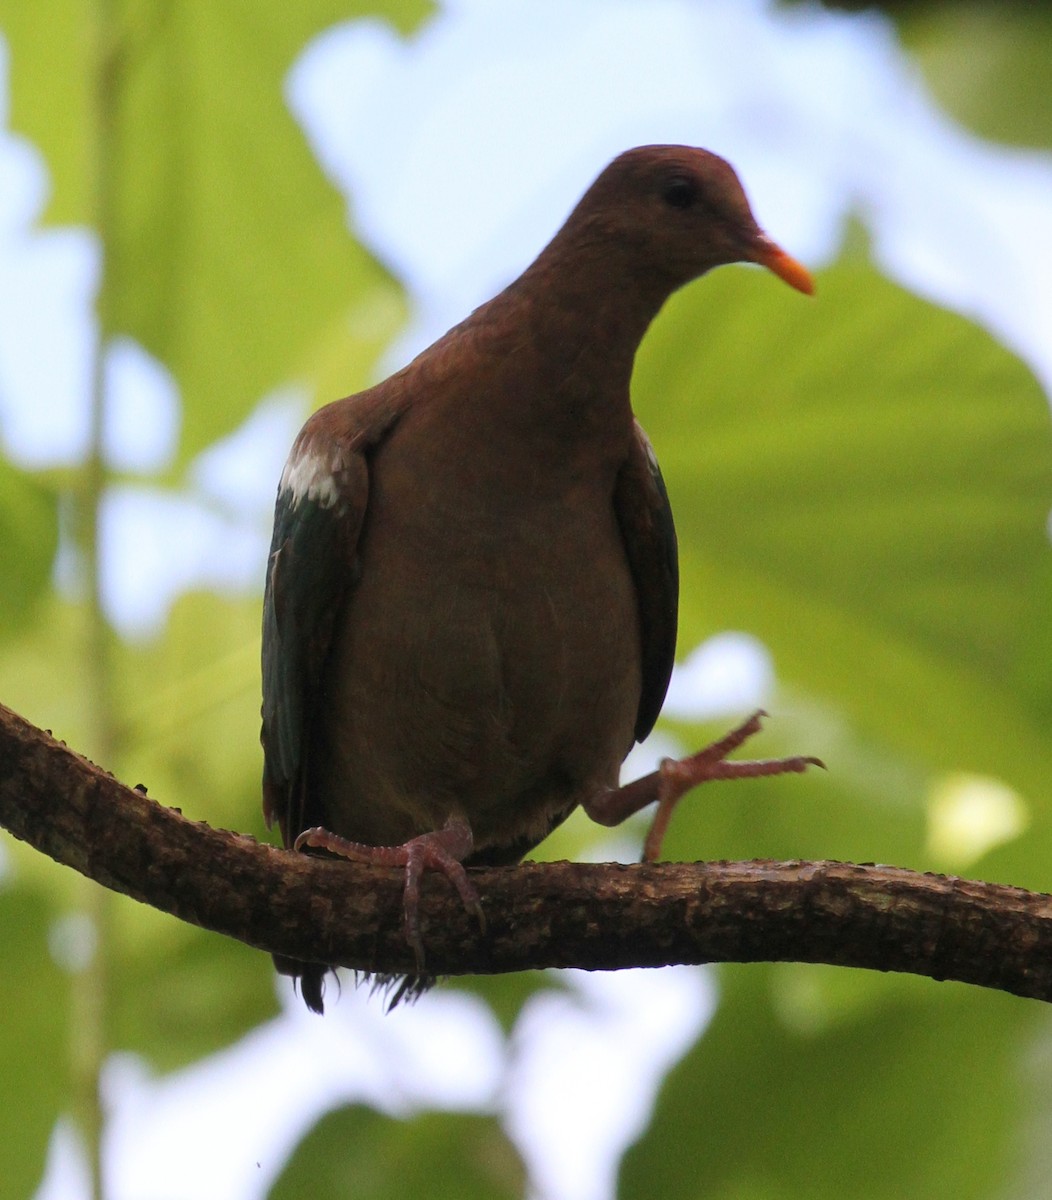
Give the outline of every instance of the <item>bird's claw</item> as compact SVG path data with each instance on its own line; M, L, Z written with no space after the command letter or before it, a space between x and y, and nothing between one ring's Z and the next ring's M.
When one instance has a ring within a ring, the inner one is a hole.
M404 924L406 938L414 953L418 974L425 972L425 957L419 917L420 889L422 876L427 869L441 872L457 890L465 909L477 919L481 932L485 932L486 922L479 894L467 875L462 860L470 854L473 844L470 828L465 821L451 817L443 829L417 836L398 848L405 851L405 884L403 896Z
M761 730L762 719L768 715L761 708L724 736L693 755L680 759L664 758L659 765L658 808L644 844L643 862L657 861L672 813L681 798L696 786L705 782L738 778L749 778L803 772L810 766L826 767L820 759L809 756L794 756L778 759L729 762L725 757Z
M425 971L425 955L419 915L421 883L424 872L430 870L441 872L457 890L465 910L475 917L482 932L486 931L486 921L479 894L467 875L462 859L469 856L473 847L471 828L463 818L451 817L442 829L425 833L396 846L377 846L350 841L319 827L306 828L295 840L294 849L319 848L349 860L377 865L404 868L403 910L405 937L414 955L417 973L423 975Z

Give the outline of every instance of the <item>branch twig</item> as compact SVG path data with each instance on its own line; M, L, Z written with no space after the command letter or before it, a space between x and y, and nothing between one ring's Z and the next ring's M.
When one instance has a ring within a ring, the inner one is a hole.
M476 872L489 927L482 936L445 879L428 875L422 916L430 970L445 975L575 966L590 969L724 961L805 961L906 972L976 984L1052 1001L1052 895L888 867L825 862L752 862L641 865L535 864ZM0 824L44 853L108 887L181 918L270 952L390 974L414 969L401 928L401 872L292 854L191 820L126 786L0 705Z

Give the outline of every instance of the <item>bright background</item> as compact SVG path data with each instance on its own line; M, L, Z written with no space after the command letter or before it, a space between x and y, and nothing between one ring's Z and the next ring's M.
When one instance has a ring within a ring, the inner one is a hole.
M895 5L896 18L742 0L459 0L432 9L421 3L0 0L0 531L0 699L189 816L259 834L258 619L274 487L290 442L309 407L365 385L399 364L510 279L535 255L602 164L629 144L677 140L718 150L737 166L764 227L819 274L813 304L756 271L727 268L674 298L640 353L633 394L664 467L681 534L684 580L679 666L660 729L631 770L672 746L695 747L758 702L774 712L762 750L819 753L829 776L715 787L679 812L666 848L671 857L832 857L945 870L1050 890L1052 441L1045 395L1052 382L1052 20L1035 6ZM348 980L324 1021L307 1014L261 955L101 892L6 837L0 840L0 1067L10 1101L0 1108L0 1193L48 1200L328 1196L755 1197L1045 1196L1052 1118L1050 1023L1041 1006L961 986L788 964L594 975L568 972L448 984L393 1015ZM544 857L634 857L642 826L609 834L576 817L540 849Z

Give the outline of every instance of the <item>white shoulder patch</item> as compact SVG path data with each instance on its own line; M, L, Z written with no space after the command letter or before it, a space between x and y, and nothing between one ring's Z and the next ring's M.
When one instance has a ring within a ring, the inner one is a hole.
M648 437L644 436L644 446L649 467L652 473L656 475L660 474L660 467L653 446Z
M647 434L640 424L636 420L635 425L635 430L642 444L650 471L656 476L661 474L657 458L652 444Z
M338 489L334 473L335 466L330 454L320 453L308 443L304 448L295 447L286 464L279 485L279 493L290 493L293 504L298 504L305 499L316 503L323 508L332 508L338 500Z

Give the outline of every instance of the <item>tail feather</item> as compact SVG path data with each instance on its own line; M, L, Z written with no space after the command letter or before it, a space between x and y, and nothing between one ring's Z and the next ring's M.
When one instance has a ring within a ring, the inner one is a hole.
M308 1009L320 1015L324 1015L324 998L326 978L330 973L338 980L335 969L326 965L275 954L272 959L279 974L292 977ZM401 1003L412 1003L435 984L435 978L428 975L413 975L363 974L355 979L369 984L373 992L379 991L388 995L387 1010L391 1011Z
M323 964L306 961L275 954L273 958L274 964L279 973L293 978L307 1007L312 1011L320 1015L324 1014L324 996L326 975L333 969Z

